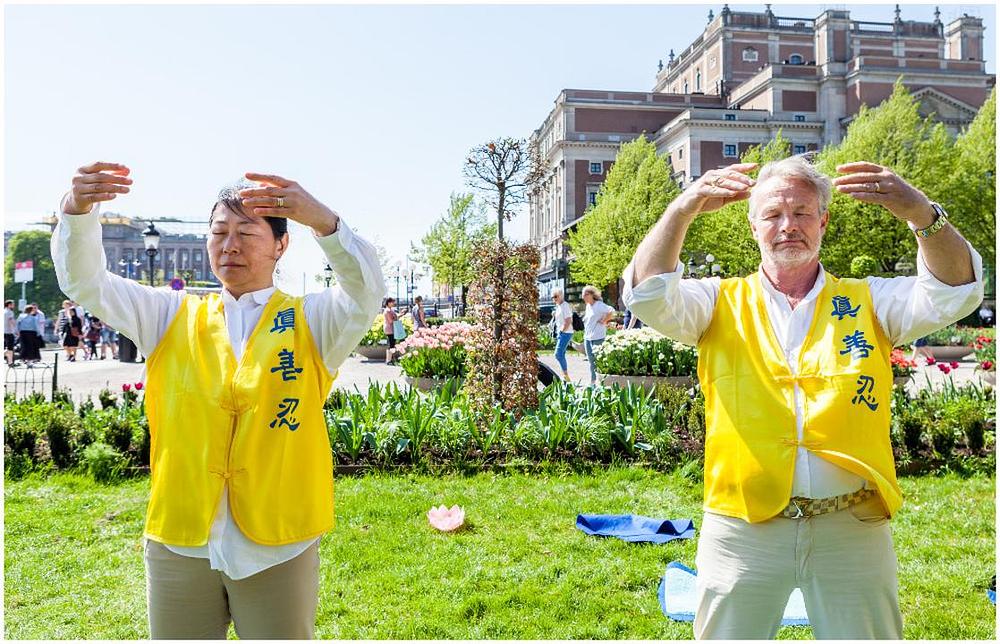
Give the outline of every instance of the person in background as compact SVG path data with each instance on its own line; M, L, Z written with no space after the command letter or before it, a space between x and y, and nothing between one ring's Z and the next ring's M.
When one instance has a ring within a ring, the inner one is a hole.
M33 305L28 305L22 314L18 319L17 324L18 336L20 340L20 354L22 359L29 367L41 360L38 341L38 330L37 314Z
M566 352L573 336L572 319L573 313L569 303L564 300L564 295L562 289L557 289L552 292L552 298L554 303L553 316L553 323L556 334L556 341L555 358L562 370L562 376L564 380L569 381L568 366L566 358Z
M592 285L586 285L583 290L583 299L586 304L586 310L583 318L584 326L584 342L586 354L590 365L591 379L591 386L596 385L596 363L594 353L594 348L602 344L606 336L608 326L615 314L615 309L603 302L600 290Z
M395 299L389 296L385 301L383 309L383 329L388 343L387 347L385 360L386 364L391 364L394 356L396 341L394 331L394 324L398 317L395 308Z
M63 309L60 313L58 321L58 332L61 338L62 345L66 353L67 360L71 362L76 361L76 356L83 333L82 327L83 327L82 319L78 314L77 309L70 300L65 300L63 304Z
M31 303L35 308L35 309L39 324L38 332L39 344L40 349L45 347L45 330L47 319L45 315L36 303Z
M18 331L17 326L17 318L15 312L13 300L6 300L4 312L5 329L4 334L4 355L8 366L13 366L14 362L14 350L17 338Z
M418 296L414 299L415 305L412 311L412 316L414 323L414 331L427 327L425 311L423 305L423 300L422 296Z
M623 320L623 329L637 329L642 328L643 324L639 318L633 314L630 308L626 308Z
M118 344L117 332L109 325L103 322L101 332L101 342L100 346L101 354L100 360L106 359L106 351L110 348L113 360L118 358Z
M84 330L84 336L85 350L86 354L85 359L90 360L96 359L97 355L97 345L100 343L103 324L96 316L90 315Z

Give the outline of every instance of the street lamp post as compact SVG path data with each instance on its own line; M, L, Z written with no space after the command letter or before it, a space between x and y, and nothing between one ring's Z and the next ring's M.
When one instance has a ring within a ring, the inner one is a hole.
M158 252L158 247L160 239L160 232L156 230L152 222L150 222L148 228L143 232L144 242L149 264L149 282L150 286L154 286L154 259Z
M333 274L333 270L329 263L327 263L324 270L326 288L329 288L332 280Z

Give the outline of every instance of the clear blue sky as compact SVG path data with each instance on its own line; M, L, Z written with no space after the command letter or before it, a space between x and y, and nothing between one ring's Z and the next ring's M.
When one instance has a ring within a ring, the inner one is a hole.
M251 170L292 177L341 214L353 228L384 245L391 256L401 259L446 207L450 192L463 190L462 162L469 147L498 135L527 136L543 121L561 88L651 90L658 61L672 48L678 53L703 31L709 8L718 13L719 5L395 6L6 6L5 226L16 229L55 209L76 167L91 160L123 161L133 169L134 191L108 208L131 216L205 218L219 186ZM892 5L776 5L777 14L813 18L826 8L848 8L856 19L892 21ZM945 23L964 12L985 19L987 70L995 73L995 7L986 4L940 5ZM319 252L297 235L292 242L301 249L288 273L320 270ZM933 5L905 4L903 19L932 20ZM514 237L527 237L527 215L521 215L511 227ZM762 3L730 6L762 12Z

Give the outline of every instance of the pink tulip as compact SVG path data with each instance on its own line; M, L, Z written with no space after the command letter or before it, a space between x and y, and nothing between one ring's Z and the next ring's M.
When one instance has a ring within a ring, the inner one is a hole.
M442 532L452 532L457 530L463 526L465 514L462 507L454 505L450 509L443 505L436 507L432 507L427 514L431 526Z

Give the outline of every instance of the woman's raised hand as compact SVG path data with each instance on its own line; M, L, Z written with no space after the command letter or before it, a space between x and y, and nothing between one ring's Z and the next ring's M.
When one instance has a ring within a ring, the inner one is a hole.
M126 166L118 163L98 162L78 168L77 174L72 178L72 187L63 200L62 209L65 214L78 215L89 213L95 203L113 200L119 194L129 193L132 180L127 176L131 170Z

